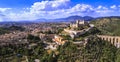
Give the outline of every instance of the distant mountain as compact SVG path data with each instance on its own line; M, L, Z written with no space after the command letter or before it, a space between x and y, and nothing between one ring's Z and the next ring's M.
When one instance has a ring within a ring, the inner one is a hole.
M72 22L78 20L82 20L89 21L95 19L93 17L87 16L81 17L83 16L74 15L76 16L71 16L64 18L51 19L47 19L43 18L35 20L23 20L17 21L11 20L6 17L4 16L6 15L0 14L0 22L7 22L5 23L10 22Z
M75 15L77 16L72 16L65 18L54 19L57 21L69 22L79 20L86 20L86 21L94 19L94 18L89 16L85 16L83 17L79 16Z
M70 22L78 20L82 20L89 21L95 19L93 17L87 16L81 17L83 16L74 15L76 16L71 16L64 18L52 19L38 19L35 21L42 22Z

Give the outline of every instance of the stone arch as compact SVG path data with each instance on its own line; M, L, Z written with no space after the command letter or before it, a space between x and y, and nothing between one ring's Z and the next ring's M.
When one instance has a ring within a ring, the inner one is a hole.
M118 38L116 38L116 43L118 43Z
M113 45L115 45L115 41L113 41Z
M119 48L120 46L119 38L117 38L116 41L116 47Z
M115 38L113 38L112 44L115 44Z
M104 36L102 40L105 40Z
M107 37L106 40L107 41L109 41Z
M110 42L111 44L112 40L110 37Z
M118 42L118 38L115 38L115 44L113 44L117 47Z
M113 38L113 41L115 41L115 38Z

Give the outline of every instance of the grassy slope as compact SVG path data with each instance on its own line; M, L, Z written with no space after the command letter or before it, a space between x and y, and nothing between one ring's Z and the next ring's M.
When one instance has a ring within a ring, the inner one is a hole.
M102 31L102 34L111 35L113 35L120 36L120 18L118 17L106 17L104 18L99 18L92 21L90 22L94 24L95 24L95 25L98 29Z
M9 33L9 31L3 28L0 28L0 36L2 34Z

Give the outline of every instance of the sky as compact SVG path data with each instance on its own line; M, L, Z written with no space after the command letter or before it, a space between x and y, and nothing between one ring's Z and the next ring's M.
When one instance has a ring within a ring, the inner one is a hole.
M65 18L65 17L77 15L82 16L89 16L96 17L113 16L120 16L120 0L1 0L0 3L0 21L15 21L30 20L34 20L43 18L48 19Z

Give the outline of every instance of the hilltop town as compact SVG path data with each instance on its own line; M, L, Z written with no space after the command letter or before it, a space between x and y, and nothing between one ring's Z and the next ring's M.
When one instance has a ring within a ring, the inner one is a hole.
M0 62L120 62L120 0L0 0Z
M96 55L99 55L96 53L100 52L101 55L103 53L100 51L95 50L95 53L85 52L90 50L86 48L94 47L92 48L96 49L94 46L96 46L99 50L99 48L104 48L104 43L109 47L110 46L115 49L120 48L120 37L118 36L112 36L101 34L101 31L93 24L88 21L81 20L77 20L73 23L68 23L64 22L60 23L40 23L24 24L20 25L14 24L10 24L10 26L9 27L5 25L1 25L1 29L2 27L3 31L6 30L9 32L3 33L0 36L0 50L1 48L0 55L0 61L4 60L4 61L8 60L12 60L9 62L16 62L20 60L22 62L34 62L32 61L39 62L54 61L56 62L69 61L68 59L70 58L70 62L73 58L73 61L77 62L81 61L83 62L92 61L97 62L99 61ZM95 42L95 44L93 44L93 46L90 46L91 42ZM103 47L99 47L99 44L97 44L97 40L100 45L103 45ZM94 58L89 58L92 57L92 53L93 55L95 54ZM89 56L91 57L86 58L83 56ZM3 49L2 47L7 47ZM4 55L5 57L1 56ZM9 51L8 49L9 47ZM101 57L100 55L99 57ZM20 28L22 29L19 29ZM10 56L11 55L13 56ZM63 56L60 56L61 55ZM58 57L60 58L57 58Z

